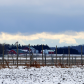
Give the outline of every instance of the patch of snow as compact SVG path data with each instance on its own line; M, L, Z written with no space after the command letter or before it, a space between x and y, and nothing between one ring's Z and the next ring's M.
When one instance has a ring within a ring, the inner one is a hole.
M35 67L27 68L24 69L24 66L19 66L18 68L14 68L10 69L9 68L1 69L0 72L0 84L83 84L84 82L84 68L76 68L78 67L72 68L57 68L54 66L47 66L39 68L33 68Z

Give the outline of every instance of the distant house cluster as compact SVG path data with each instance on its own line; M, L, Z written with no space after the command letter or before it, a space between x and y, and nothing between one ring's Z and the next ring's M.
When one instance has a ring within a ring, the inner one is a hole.
M29 53L33 53L34 54L34 53L39 53L39 54L42 54L42 45L37 45L37 46L30 46L30 50L29 50L29 46L28 45L20 46L20 44L18 45L18 54L29 54ZM17 54L17 47L16 46L12 44L12 45L9 45L7 52L8 54ZM43 46L43 54L47 53L46 54L54 54L54 50L52 50L46 45ZM30 51L30 52L29 52Z
M49 50L45 49L44 51L43 49L43 54L54 54L54 51L56 50ZM42 49L41 52L42 54Z
M42 48L43 48L43 54L56 54L56 52L57 52L57 54L68 54L69 52L68 51L69 48L68 47L59 47L56 49L56 47L49 47L48 45L42 45L42 44L41 45L30 45L30 50L29 50L29 45L20 45L20 44L18 44L18 54L39 53L39 54L42 54ZM13 45L13 44L11 45L10 44L6 44L4 45L4 48L3 48L3 44L0 44L0 54L3 54L3 49L4 49L4 54L8 54L9 53L9 54L17 54L17 46L16 45ZM70 47L70 54L81 54L81 46L79 45L79 46L72 46L72 47ZM84 54L83 50L84 51L84 46L82 46L83 47L82 49L83 49L82 52ZM56 50L57 50L57 51ZM30 51L30 52L29 52Z
M22 49L18 49L18 54L28 54L29 52L29 47L26 47ZM17 54L17 49L12 49L7 51L9 52L7 53L12 54ZM39 51L32 47L30 47L30 53L39 53Z

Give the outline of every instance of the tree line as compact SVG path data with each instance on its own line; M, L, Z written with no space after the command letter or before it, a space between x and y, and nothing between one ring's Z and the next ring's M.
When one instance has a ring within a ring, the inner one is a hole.
M12 44L13 45L7 44L6 44L3 46L3 44L0 44L0 54L3 54L3 48L4 46L4 54L7 53L7 50L16 49L17 49L17 46L16 46ZM62 53L67 54L68 54L68 48L64 47L62 48L57 48L57 54L64 54ZM41 53L42 47L42 45L30 45L32 47L39 51L39 53ZM81 53L77 51L79 50L73 49L71 46L70 50L70 54L79 54ZM22 47L19 43L18 45L18 49L23 49L29 45L27 45L22 45ZM52 49L47 45L43 45L43 50L47 49L50 50ZM56 53L56 47L54 53L55 55Z

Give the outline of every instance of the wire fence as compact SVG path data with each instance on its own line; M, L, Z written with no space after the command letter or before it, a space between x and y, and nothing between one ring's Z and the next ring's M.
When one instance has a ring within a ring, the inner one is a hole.
M56 54L43 54L43 60L42 58L42 54L22 54L24 55L18 54L18 61L17 58L17 54L15 55L11 54L13 55L9 54L6 54L8 55L4 55L4 59L3 60L3 55L0 55L0 64L4 66L5 65L9 66L6 64L8 63L10 67L11 66L18 66L16 67L21 66L23 65L24 67L26 63L27 64L31 66L32 65L36 62L39 64L41 65L39 66L44 66L42 65L48 66L52 66L61 64L64 65L69 65L67 66L74 65L83 65L84 63L84 57L83 55L81 59L81 55L71 55L69 58L69 54L64 54L66 55L62 54L61 55L59 54L58 53L56 57Z
M74 55L70 54L70 47L68 47L68 54L64 54L64 53L60 55L61 54L57 54L57 45L56 48L56 54L51 54L53 53L49 54L45 54L47 53L43 54L43 45L42 48L42 54L36 54L30 53L30 43L29 46L29 54L18 54L18 44L17 47L17 54L5 54L4 56L4 47L3 50L3 54L0 55L0 65L4 67L5 66L9 66L7 67L12 66L18 66L16 67L24 65L23 66L25 66L25 65L34 66L36 63L40 65L41 66L45 66L43 65L48 66L52 66L57 65L55 66L62 65L62 66L69 65L67 66L76 65L83 65L84 63L84 56L82 54L82 46L81 49L81 55L75 55L77 54Z

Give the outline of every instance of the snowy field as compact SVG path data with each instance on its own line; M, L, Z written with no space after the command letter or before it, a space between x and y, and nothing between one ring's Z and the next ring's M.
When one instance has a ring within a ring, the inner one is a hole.
M19 68L15 68L9 69L10 68L1 69L0 72L0 84L84 84L84 69L83 67L79 68L76 67L72 68L57 68L54 66L50 67L52 66L49 67L45 66L46 67L36 68L33 67L29 68L25 68L20 66Z
M17 54L7 54L7 55L4 55L4 56L8 56L9 55L9 56L17 56ZM81 54L70 54L70 56L81 56ZM46 54L46 56L56 56L56 54ZM33 54L34 56L42 56L42 54ZM26 56L26 54L19 54L19 56ZM57 56L63 56L63 54L57 54ZM64 54L64 56L66 56L69 55L69 54ZM28 53L27 56L33 55L32 54L29 55ZM45 56L45 54L43 54L43 56ZM84 56L83 54L82 56ZM3 56L3 55L2 55Z
M71 58L72 60L72 55L74 60L76 56L76 59L81 59L81 56L81 55L75 54L70 54L70 60ZM54 60L55 58L56 60L56 54L46 54L46 59L51 59L52 56ZM40 60L42 59L42 54L33 54L34 59L39 59L37 60L41 59ZM61 54L57 54L57 59L60 59L58 58L63 56L64 59L67 59L67 56L69 56L68 54L63 54L65 55ZM11 54L13 55L9 54L10 58L9 56L9 59L16 59L17 58L17 54ZM26 59L26 54L19 54L18 60L19 59ZM27 55L27 59L29 60L30 59L30 55L28 53ZM4 59L8 59L8 55L4 55ZM84 57L84 55L82 55L82 58L83 56L82 60ZM43 54L44 58L45 56L45 54ZM1 60L3 58L1 57L0 57ZM2 56L3 56L3 55L2 54Z

